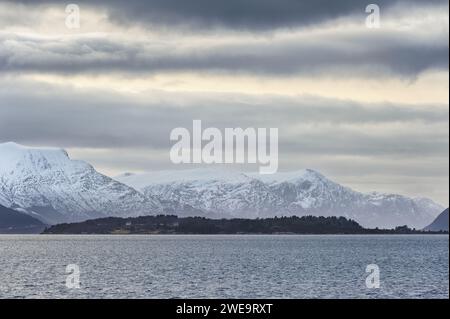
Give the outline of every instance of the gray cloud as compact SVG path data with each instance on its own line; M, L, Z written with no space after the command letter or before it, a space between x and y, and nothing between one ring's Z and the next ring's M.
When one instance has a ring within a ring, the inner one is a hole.
M3 85L0 94L0 137L2 141L13 140L17 142L68 147L113 148L151 148L161 150L170 149L169 134L174 127L191 127L193 119L202 119L205 127L280 127L280 150L286 153L364 155L443 156L448 155L448 107L442 106L424 105L420 106L385 104L366 105L353 102L304 96L296 98L277 96L251 96L231 94L212 94L198 95L183 93L172 93L169 98L161 92L147 92L149 102L135 102L127 97L99 91L90 93L60 89L52 93L48 88L18 85Z
M176 72L182 71L238 73L271 76L310 75L343 76L397 76L413 78L422 72L432 69L448 70L448 42L443 39L430 39L400 32L383 33L383 32L369 34L352 34L324 35L312 38L284 39L275 39L271 41L254 41L247 43L238 40L234 43L180 47L173 43L123 42L123 39L89 38L78 37L67 39L40 39L14 35L0 37L0 71L5 72L40 72L69 74L106 72L141 73Z
M241 30L268 30L277 28L296 27L321 23L328 20L350 15L359 15L363 20L366 16L365 7L371 2L360 0L341 0L337 1L321 0L193 0L186 1L172 0L148 0L144 1L134 0L123 1L119 0L77 0L76 4L98 7L108 10L111 19L119 23L128 25L137 23L151 26L160 25L171 28L176 27L201 29L205 31L211 28L225 28ZM378 0L376 2L384 12L395 6L403 6L405 10L418 6L449 5L447 0ZM61 4L57 1L21 0L16 2L33 5L42 4Z
M298 27L311 22L320 23L337 16L346 15L358 10L364 15L365 2L358 0L332 1L256 0L213 1L209 0L183 1L167 0L133 1L77 1L80 6L87 5L92 11L95 6L105 8L120 21L133 23L142 19L143 23L168 23L169 30L178 24L197 24L203 27L195 30L196 41L184 41L179 29L174 39L167 38L139 40L124 38L127 28L121 36L111 34L107 36L75 34L58 37L41 37L2 33L0 37L0 72L40 72L65 74L111 72L134 73L154 73L187 71L196 72L251 74L257 76L293 76L298 75L386 77L393 76L413 79L426 70L448 70L448 27L438 25L435 29L419 33L417 28L409 29L404 28L371 30L364 27L364 20L361 16L361 27L333 33L310 33ZM404 6L403 17L407 17L407 10L417 7L435 6L448 7L447 1L392 1L382 0L377 2L382 7L383 13L392 7ZM249 28L251 33L237 33L225 41L220 41L224 31L217 31L216 37L202 38L202 29L211 30L210 25L216 24L238 30ZM283 37L268 33L282 26L292 26ZM38 4L57 5L54 1L21 1L31 7Z

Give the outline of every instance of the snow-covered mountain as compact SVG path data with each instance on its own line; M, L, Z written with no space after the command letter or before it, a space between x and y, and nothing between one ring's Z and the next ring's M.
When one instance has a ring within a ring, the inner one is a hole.
M60 149L45 149L25 147L14 143L0 144L0 204L7 207L24 209L30 214L49 224L78 221L107 216L137 216L160 212L161 208L159 201L144 195L132 188L99 173L90 165L84 162L71 160L66 152Z
M162 171L139 175L126 174L115 179L139 190L147 196L154 196L167 203L165 208L172 208L170 203L180 206L185 205L224 217L231 217L254 218L264 216L272 216L278 209L277 203L278 197L263 182L241 173L214 169L200 169L196 170Z
M71 160L66 152L60 149L46 149L25 147L12 143L0 144L0 205L25 212L49 224L78 221L107 216L127 217L161 213L171 213L183 216L190 216L255 218L288 215L344 216L355 220L365 227L393 227L406 224L411 227L422 228L429 224L444 208L428 199L414 199L399 195L373 193L365 194L357 192L333 182L317 172L308 170L270 175L247 174L217 169L200 169L176 171L161 171L140 175L126 174L113 179L99 173L90 165L84 162Z
M365 227L378 227L389 228L401 225L420 228L430 223L444 208L428 199L414 199L399 195L374 193L368 194L359 193L332 181L315 171L309 170L268 175L236 173L213 169L195 169L193 170L155 172L141 175L125 174L115 179L140 191L150 197L157 197L168 205L175 202L178 208L183 205L207 212L218 214L223 217L237 217L250 218L289 215L344 216L355 220Z

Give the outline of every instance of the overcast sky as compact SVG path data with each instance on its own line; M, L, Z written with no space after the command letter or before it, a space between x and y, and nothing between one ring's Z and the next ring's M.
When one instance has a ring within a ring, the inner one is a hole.
M73 158L86 160L102 172L112 176L124 172L139 172L170 168L189 168L171 165L169 133L175 127L191 127L193 119L201 119L206 127L278 127L280 140L280 170L316 169L333 180L360 191L394 192L411 196L426 196L448 206L449 158L449 84L448 51L449 21L447 0L417 1L377 0L381 13L380 28L367 28L365 7L372 1L350 0L331 1L313 0L228 0L73 1L80 7L80 29L69 29L66 25L65 1L0 1L0 142L13 141L27 145L66 148ZM253 169L239 166L234 169Z

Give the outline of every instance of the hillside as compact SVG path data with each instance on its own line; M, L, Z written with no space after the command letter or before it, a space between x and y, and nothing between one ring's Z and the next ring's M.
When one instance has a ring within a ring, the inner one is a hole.
M425 228L425 230L430 231L449 231L449 210L448 208L438 216L430 225Z
M46 225L37 219L30 216L24 213L19 212L5 207L0 205L0 234L16 233L39 233L45 229Z

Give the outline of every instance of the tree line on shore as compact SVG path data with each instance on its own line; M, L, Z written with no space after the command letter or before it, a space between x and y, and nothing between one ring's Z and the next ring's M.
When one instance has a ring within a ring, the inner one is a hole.
M85 221L80 223L62 224L51 226L45 230L43 234L410 234L439 233L443 232L424 232L403 226L392 229L365 229L355 221L342 217L325 217L305 216L279 217L260 219L210 219L202 217L185 217L181 218L174 215L158 215L156 216L145 216L134 218L118 218L112 217Z

